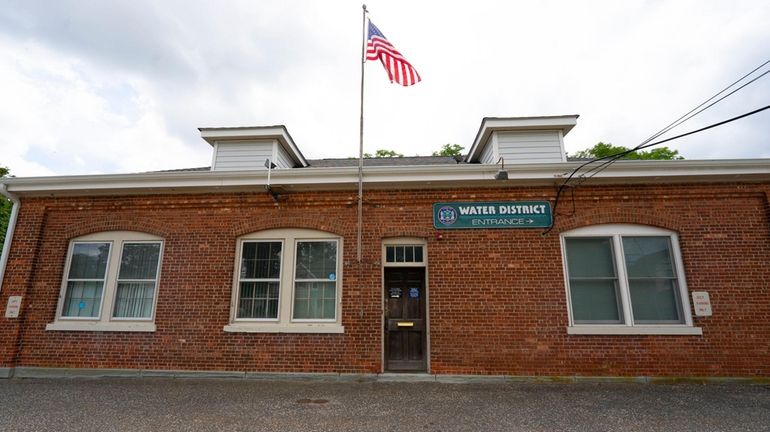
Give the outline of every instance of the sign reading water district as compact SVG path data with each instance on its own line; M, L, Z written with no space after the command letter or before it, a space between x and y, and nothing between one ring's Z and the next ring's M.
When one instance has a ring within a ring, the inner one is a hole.
M433 213L434 227L438 229L484 229L507 228L540 228L549 227L552 222L551 204L547 201L511 201L509 202L471 202L433 203Z

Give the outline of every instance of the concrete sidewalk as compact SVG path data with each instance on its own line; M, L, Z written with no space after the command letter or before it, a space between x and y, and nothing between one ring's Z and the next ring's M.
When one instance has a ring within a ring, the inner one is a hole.
M649 385L628 383L477 383L455 384L428 382L303 382L212 379L130 379L108 378L92 379L74 378L70 379L20 379L0 380L0 430L9 431L69 430L74 431L118 430L123 431L167 430L338 431L700 431L770 431L770 385L708 384Z

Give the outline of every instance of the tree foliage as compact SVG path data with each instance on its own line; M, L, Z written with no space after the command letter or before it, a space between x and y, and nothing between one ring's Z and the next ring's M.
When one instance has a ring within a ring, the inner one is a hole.
M10 215L12 207L12 203L4 197L0 196L0 249L1 251L4 243ZM5 167L0 166L0 178L5 177L9 175L9 169Z
M678 150L674 150L664 146L645 151L635 151L623 156L623 159L640 160L680 160L685 158L680 156ZM615 146L610 143L600 142L590 148L579 151L570 157L593 159L605 157L620 153L629 150L627 147L619 146Z
M403 157L403 154L398 153L394 150L382 149L378 149L373 156L371 153L364 153L364 158L382 158L399 157Z
M464 147L458 144L448 144L443 145L439 151L434 151L431 156L461 156L464 149Z

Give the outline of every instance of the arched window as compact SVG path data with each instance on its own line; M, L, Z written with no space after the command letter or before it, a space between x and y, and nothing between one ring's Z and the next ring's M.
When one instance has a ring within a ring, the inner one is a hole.
M700 329L693 329L687 290L677 236L674 232L654 227L628 224L610 224L584 227L562 233L561 238L570 320L569 333L592 334L700 334Z
M159 237L144 233L124 231L94 233L70 241L57 311L56 321L47 326L47 330L76 330L155 331L154 316L164 241Z
M230 332L296 332L341 333L341 274L342 238L331 233L305 229L273 229L242 236L237 243L237 248L230 324L223 329Z

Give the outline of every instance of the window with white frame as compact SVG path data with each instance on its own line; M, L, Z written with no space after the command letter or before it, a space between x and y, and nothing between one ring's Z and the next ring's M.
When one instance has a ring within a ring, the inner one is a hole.
M601 333L678 333L674 328L691 327L692 323L677 235L671 231L647 226L616 224L584 227L563 233L561 237L571 326ZM602 327L613 330L603 332ZM683 331L688 334L698 332Z
M339 333L343 331L340 316L341 284L341 237L326 232L304 229L274 229L253 233L238 239L238 253L236 259L236 275L233 293L233 310L230 324L224 327L227 332L317 332Z
M385 261L387 265L396 264L424 264L424 246L421 244L385 244Z
M157 296L163 242L161 238L144 233L120 231L93 234L72 240L69 246L56 321L46 326L50 330L104 330L127 331L152 331L156 328L152 324Z
M237 315L238 319L273 320L278 318L278 306L280 283L282 241L242 241L241 246L241 265L239 274Z

